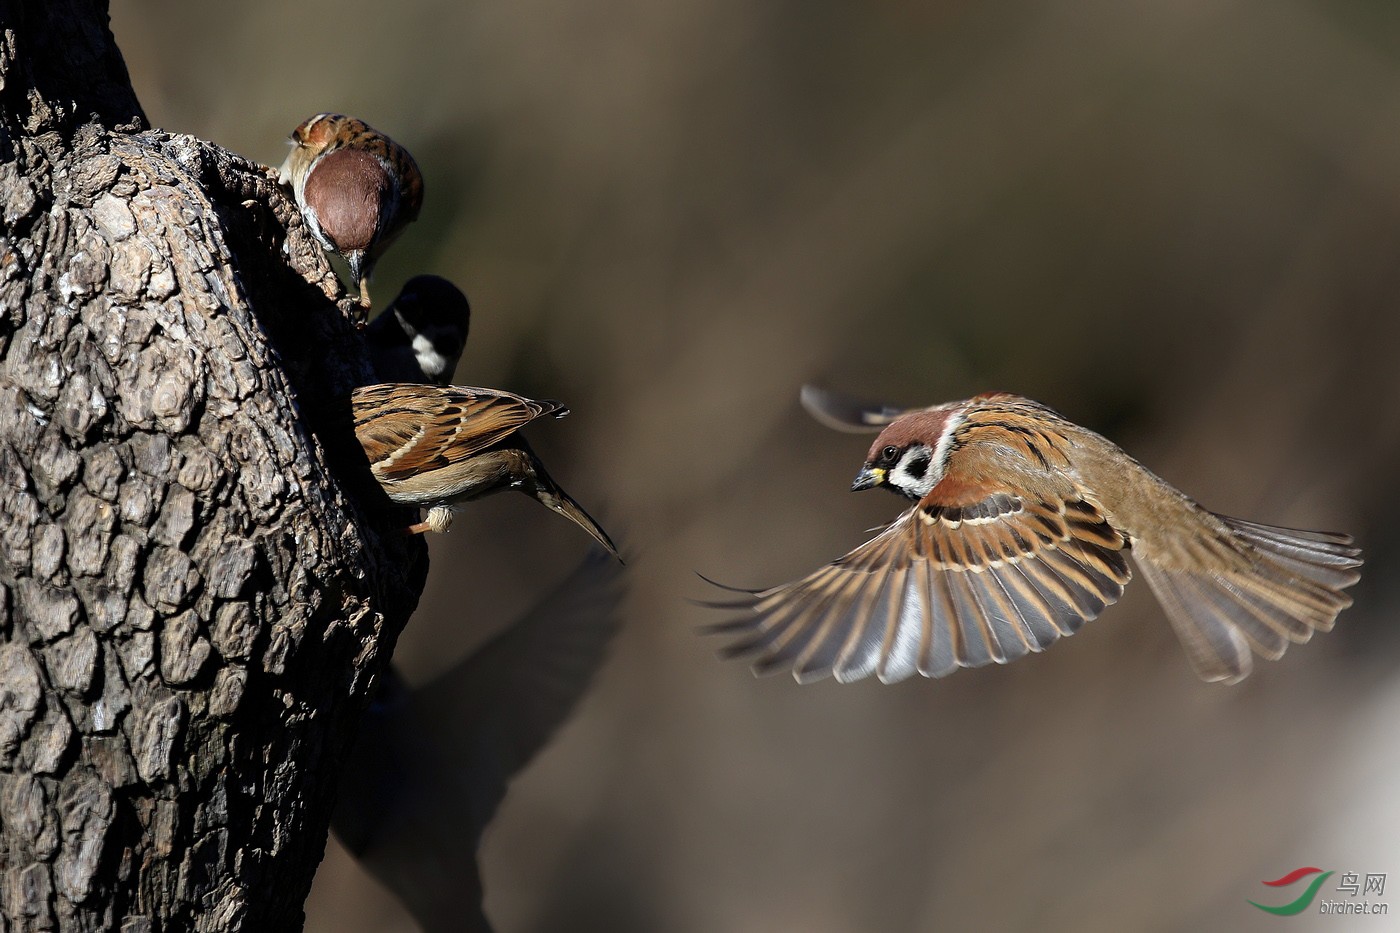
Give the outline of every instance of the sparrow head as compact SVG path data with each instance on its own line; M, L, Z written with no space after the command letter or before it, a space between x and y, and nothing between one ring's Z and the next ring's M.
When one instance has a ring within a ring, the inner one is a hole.
M911 500L919 500L926 496L943 477L951 447L953 430L961 419L956 410L939 408L914 412L898 418L883 430L873 444L861 469L852 485L852 492L883 486Z
M330 146L341 129L351 119L338 114L320 113L309 118L297 126L288 136L290 150L280 170L279 182L300 189L306 172L315 158Z
M435 381L450 378L467 340L470 322L470 307L466 296L450 281L434 275L419 275L408 281L390 307L388 313L393 315L403 333L409 340L426 376Z
M348 127L360 128L364 126L363 122L335 113L323 112L309 118L295 128L289 137L293 145L305 147L317 151L327 148Z

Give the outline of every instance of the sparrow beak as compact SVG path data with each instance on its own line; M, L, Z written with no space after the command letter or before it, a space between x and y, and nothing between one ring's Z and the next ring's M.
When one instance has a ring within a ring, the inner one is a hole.
M873 468L867 465L862 468L852 484L851 491L860 491L876 487L885 483L887 471L882 468Z

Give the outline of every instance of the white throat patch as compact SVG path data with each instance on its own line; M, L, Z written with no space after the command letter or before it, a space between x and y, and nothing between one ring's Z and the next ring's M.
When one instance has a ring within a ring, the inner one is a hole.
M889 472L887 482L906 495L921 499L936 485L941 476L941 464L935 462L935 451L924 444L916 443L910 445L902 454L899 460Z
M432 339L422 334L417 334L412 339L412 347L419 366L425 375L434 380L445 373L449 361L445 356L438 352Z

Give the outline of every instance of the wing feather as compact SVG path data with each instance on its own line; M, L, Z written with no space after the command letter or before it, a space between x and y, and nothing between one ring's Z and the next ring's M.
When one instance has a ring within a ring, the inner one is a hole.
M930 564L921 574L920 605L910 608L923 611L922 625L926 631L925 638L926 646L920 661L919 673L926 677L944 677L957 669L959 652L957 627L947 623L953 616L954 611L951 597L939 573Z
M723 653L749 655L757 672L790 669L801 682L833 675L842 682L876 675L889 683L912 675L943 676L958 668L1006 662L1039 651L1074 631L1119 598L1130 573L1123 555L1127 541L1088 500L1078 497L1043 501L999 490L964 503L924 502L911 509L873 539L799 581L738 597L749 613L717 628L737 638Z
M1062 633L1055 621L1058 612L1025 573L1028 562L1017 562L1008 566L1005 572L999 575L998 580L1004 588L1008 597L1016 603L1037 651L1044 649L1058 640Z
M865 403L844 395L810 385L802 387L800 395L801 402L811 416L824 425L834 430L849 433L876 433L909 410L881 404Z
M932 627L925 608L927 604L923 597L922 580L927 575L912 567L904 571L899 582L900 591L891 594L895 601L881 658L876 670L877 677L884 683L895 683L908 678L919 672L920 660L924 655Z
M992 648L990 633L968 582L968 573L954 571L943 578L943 584L948 588L954 610L953 622L957 639L955 656L960 667L979 667L993 662L995 658Z
M362 387L351 393L355 432L378 480L393 483L459 462L504 440L527 423L546 414L561 417L568 412L561 403L551 400L534 400L503 391L481 388L390 383Z
M844 608L842 616L836 621L835 630L844 635L836 663L835 673L843 683L868 677L877 669L885 633L891 619L891 602L888 595L892 589L892 578L903 572L895 568L892 572L865 574L867 578ZM798 672L800 681L824 677L827 671L819 665L811 665L804 671Z
M1019 615L1006 600L994 582L995 573L983 571L963 575L978 606L986 628L986 634L993 659L996 663L1003 664L1024 656L1030 650L1019 626Z

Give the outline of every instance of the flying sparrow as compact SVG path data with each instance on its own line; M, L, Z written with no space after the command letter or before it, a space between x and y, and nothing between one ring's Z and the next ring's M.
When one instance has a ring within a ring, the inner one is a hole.
M367 281L378 259L408 223L416 219L422 204L423 182L418 167L407 150L358 119L322 112L301 123L290 135L292 148L280 170L279 181L292 187L297 206L315 239L327 250L340 254L348 265L363 307L370 307Z
M444 386L450 383L468 335L470 310L466 297L448 280L433 275L420 275L409 280L391 305L368 325L364 334L369 344L376 377L383 382L423 382Z
M517 489L579 525L612 555L618 556L612 541L596 522L554 482L518 430L540 416L564 417L569 410L554 400L537 401L494 389L412 384L381 384L357 388L351 396L355 435L370 462L372 473L392 502L428 509L425 520L408 527L408 533L445 532L451 524L453 509L462 503L505 489Z
M725 649L725 656L750 655L757 673L788 668L803 682L831 675L843 683L876 674L884 683L1013 660L1071 634L1117 600L1129 578L1128 551L1160 601L1198 675L1207 681L1238 682L1252 670L1251 651L1276 660L1291 642L1305 643L1316 630L1330 630L1338 613L1352 602L1342 590L1359 580L1360 553L1347 535L1278 528L1210 513L1105 439L1032 400L1000 392L922 409L862 408L809 388L803 401L822 421L851 430L880 430L851 489L888 488L914 504L869 542L807 577L717 605L748 610L743 618L713 627L739 638Z

